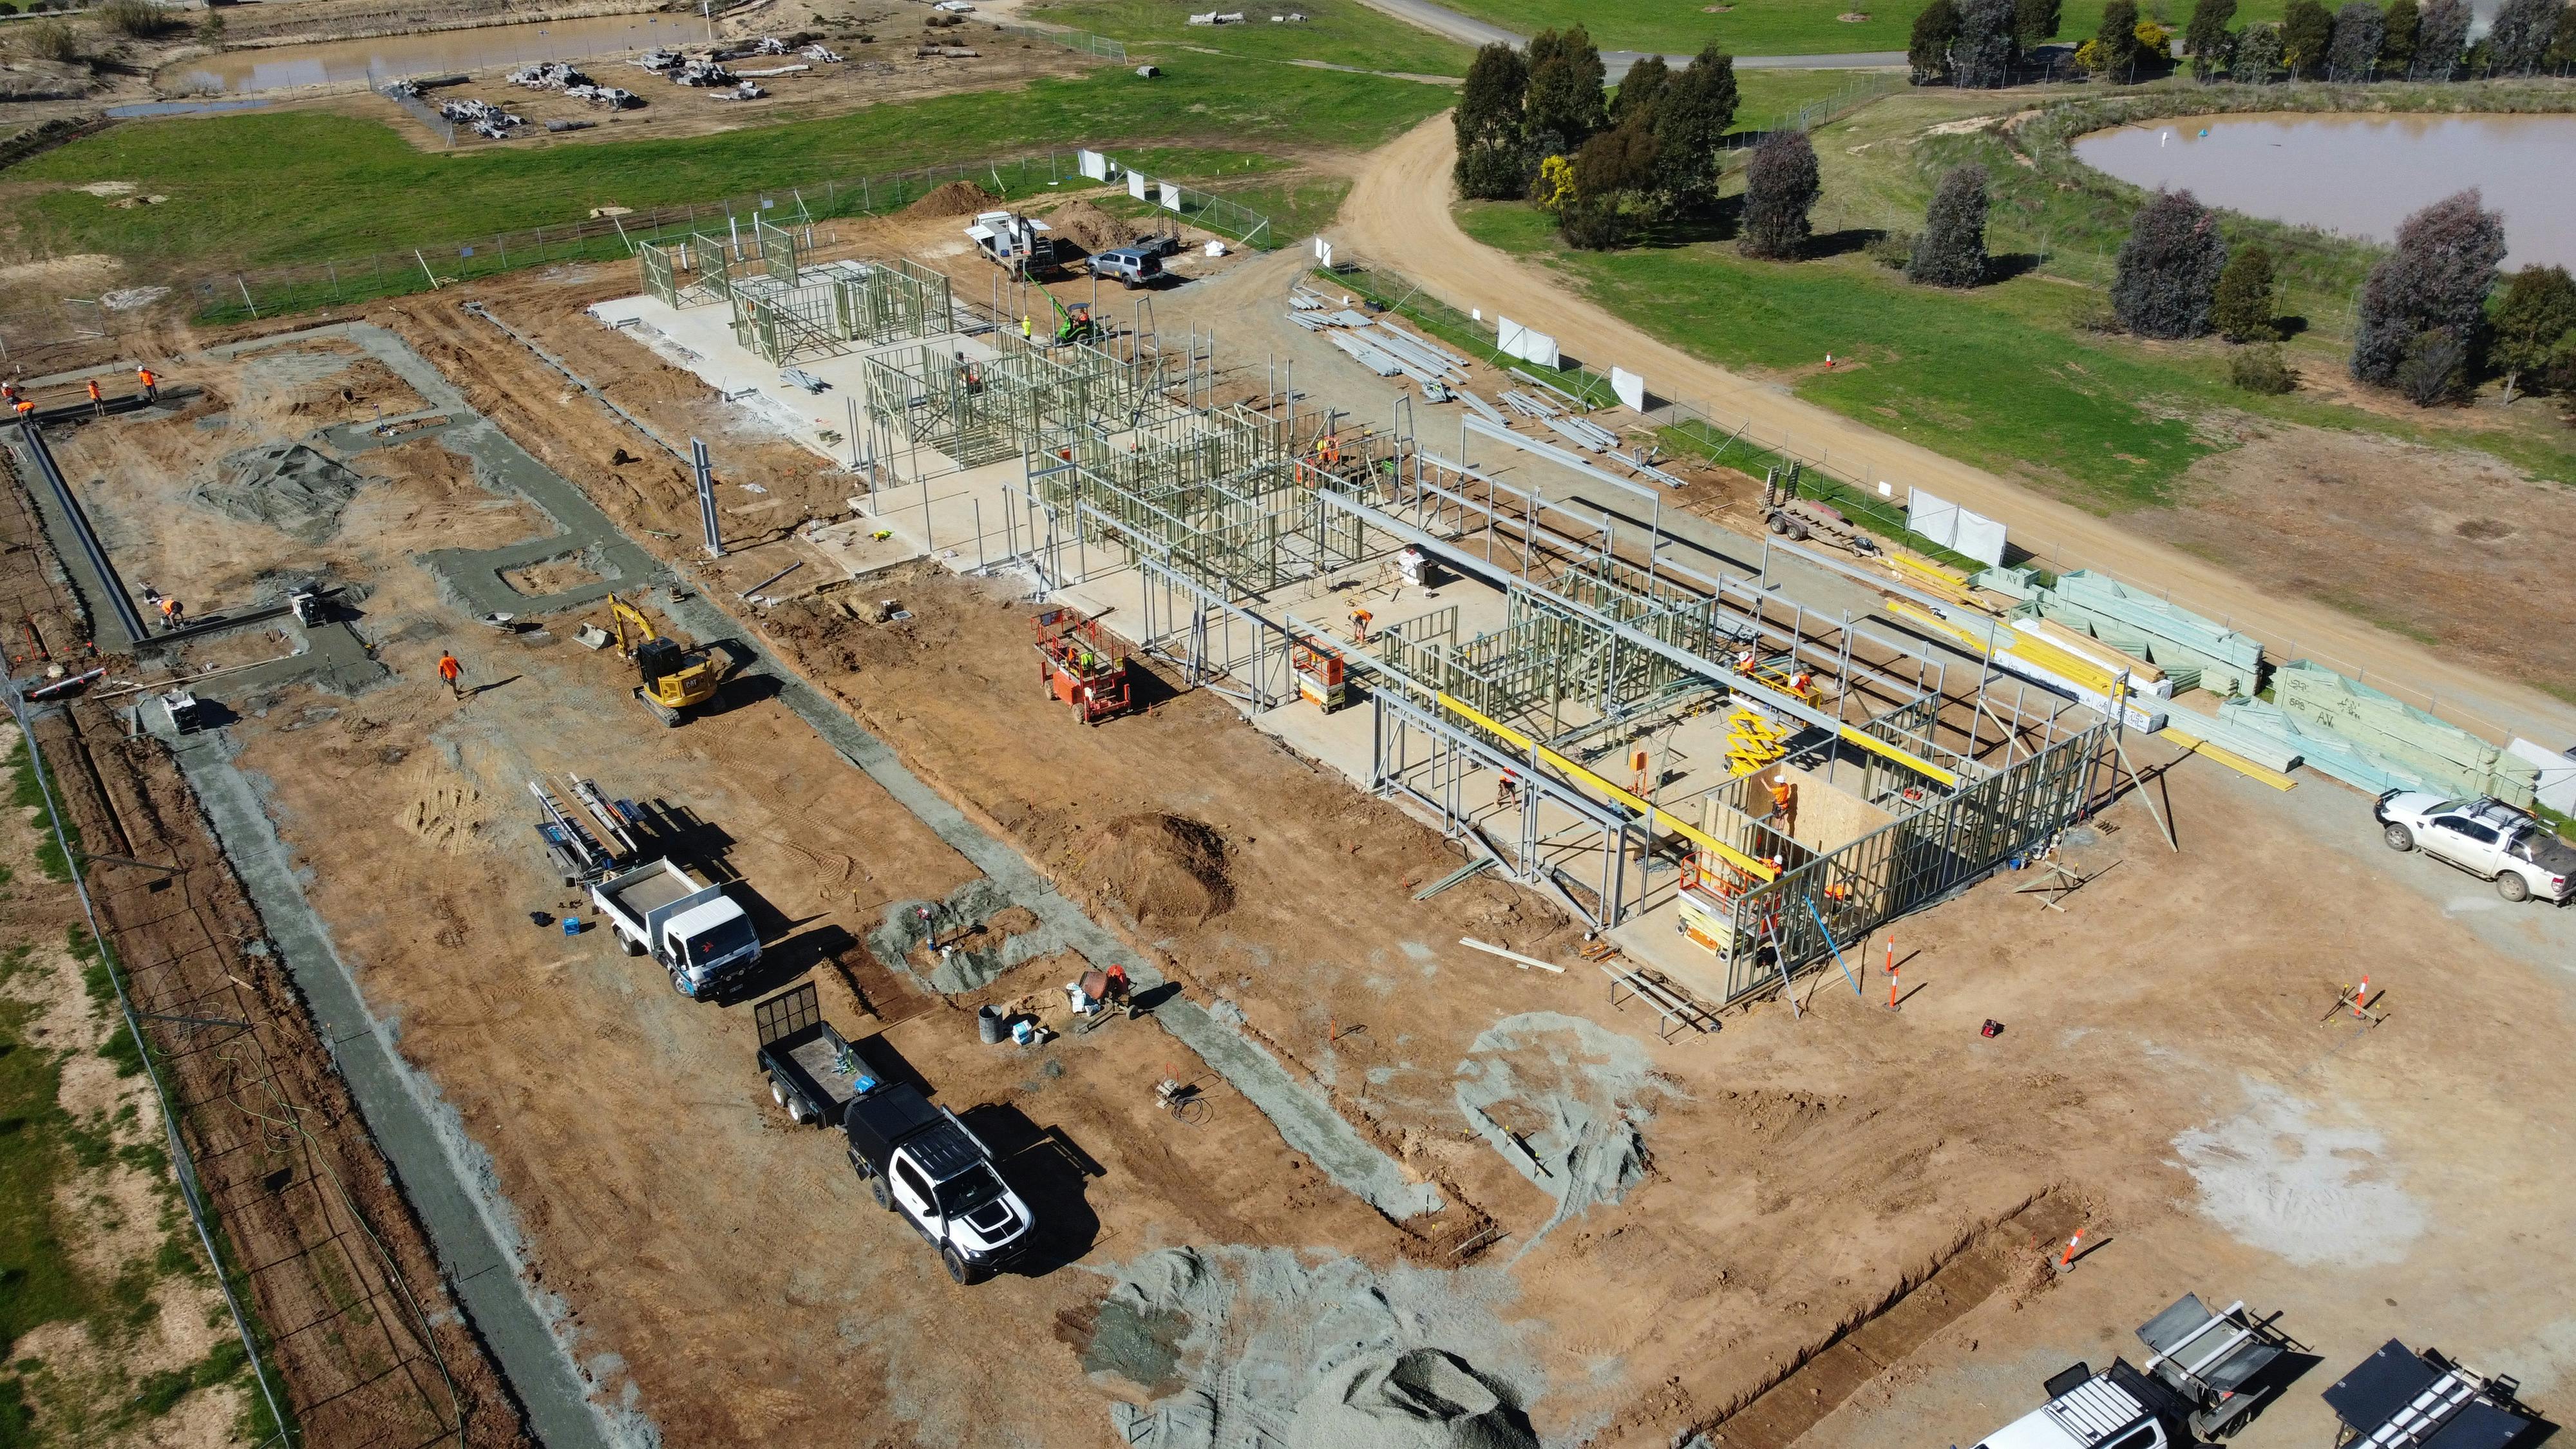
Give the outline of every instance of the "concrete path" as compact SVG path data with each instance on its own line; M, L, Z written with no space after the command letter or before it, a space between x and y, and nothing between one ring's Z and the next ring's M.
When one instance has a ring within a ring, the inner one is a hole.
M1500 314L1557 337L1567 355L1605 372L1614 364L1642 374L1655 395L1692 400L1730 425L1749 419L1758 435L1789 439L1801 454L1831 458L1838 472L1891 483L1897 497L1916 484L2007 524L2015 541L2038 552L2172 590L2173 602L2255 634L2292 657L2314 656L2365 670L2371 683L2439 697L2444 716L2470 715L2552 745L2576 737L2576 707L2517 682L2492 677L2324 604L2270 596L2218 565L2131 533L2119 524L1798 398L1784 387L1732 371L1653 338L1585 298L1561 275L1486 247L1464 234L1451 211L1455 132L1445 112L1367 157L1328 237L1362 260L1379 260L1419 280L1427 291L1458 309Z
M1364 0L1372 8L1416 26L1472 46L1500 43L1518 47L1526 46L1528 37L1428 0ZM1737 69L1871 69L1906 65L1904 51L1882 52L1772 56L1736 56ZM1602 52L1610 82L1619 81L1631 65L1651 52L1623 50ZM1686 65L1692 57L1687 54L1666 54L1663 59L1674 68Z

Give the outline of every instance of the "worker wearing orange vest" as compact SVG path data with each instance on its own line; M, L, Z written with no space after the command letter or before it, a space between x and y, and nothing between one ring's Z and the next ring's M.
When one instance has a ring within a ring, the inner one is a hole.
M92 378L86 382L86 392L96 414L104 417L103 393L96 378Z
M145 398L147 402L157 400L157 376L146 366L138 365L137 372L138 380Z
M1362 645L1368 642L1370 622L1373 616L1369 610L1355 607L1350 612L1350 618L1356 641Z
M20 400L18 387L15 381L0 382L0 402L13 406Z
M451 652L443 650L436 667L438 675L450 688L452 697L462 698L462 693L459 681L462 666Z
M1802 668L1791 677L1790 690L1793 695L1802 700L1809 698L1813 683L1812 674Z
M175 596L163 596L156 601L156 605L164 620L165 628L174 631L181 627L184 611L183 606Z
M21 397L14 402L14 414L22 421L30 420L35 407L31 400Z

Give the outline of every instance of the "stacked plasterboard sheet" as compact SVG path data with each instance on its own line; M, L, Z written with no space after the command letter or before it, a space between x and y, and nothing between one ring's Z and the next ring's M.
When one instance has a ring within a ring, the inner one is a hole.
M2331 733L2388 771L2413 776L2435 789L2463 795L2490 795L2527 808L2533 801L2538 767L2456 726L2407 705L2377 690L2307 660L2284 665L2274 676L2275 699L2284 712L2314 732Z
M2215 746L2262 768L2285 774L2300 764L2302 759L2298 744L2290 740L2251 728L2243 724L2175 706L2166 721L2169 730Z
M2376 760L2329 732L2303 724L2272 703L2252 698L2230 698L2220 703L2220 721L2226 726L2267 738L2296 751L2305 767L2374 794L2393 788L2432 788L2429 782Z
M2085 570L2060 576L2055 587L2038 591L2036 602L2041 616L2100 638L2163 669L2178 691L2197 686L2222 695L2249 695L2259 687L2260 642L2156 597Z

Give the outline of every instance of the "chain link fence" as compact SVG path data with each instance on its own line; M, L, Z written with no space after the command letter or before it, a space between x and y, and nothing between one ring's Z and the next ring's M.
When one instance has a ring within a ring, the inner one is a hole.
M1129 60L1127 48L1122 41L1082 31L1054 29L1015 22L996 22L993 27L1001 33L1042 41L1123 64Z

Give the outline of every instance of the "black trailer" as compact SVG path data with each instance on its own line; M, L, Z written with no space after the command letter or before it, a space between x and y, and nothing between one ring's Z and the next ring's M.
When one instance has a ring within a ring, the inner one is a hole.
M817 988L809 982L754 1005L754 1018L758 1036L757 1065L770 1079L774 1099L796 1122L840 1126L849 1104L882 1088L882 1077L838 1031L820 1017Z
M2536 1425L2516 1400L2519 1384L2511 1378L2485 1376L2431 1350L2415 1353L2393 1338L2320 1395L2343 1425L2336 1444L2363 1444L2379 1449L2504 1449L2521 1441Z

